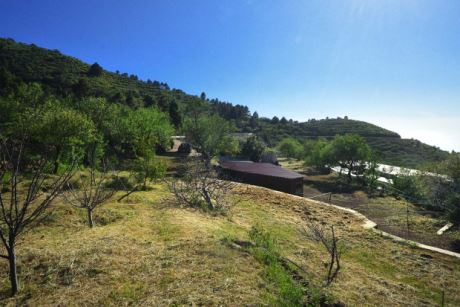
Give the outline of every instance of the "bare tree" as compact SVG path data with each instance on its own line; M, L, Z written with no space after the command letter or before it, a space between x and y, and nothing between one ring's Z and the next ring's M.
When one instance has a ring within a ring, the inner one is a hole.
M47 175L51 169L51 163L46 157L42 157L34 162L29 161L26 163L24 158L25 152L24 142L14 142L7 140L1 140L0 147L0 237L7 254L0 254L1 257L9 261L9 272L12 291L12 295L15 295L19 290L17 271L16 253L15 249L18 239L23 233L37 225L48 214L45 214L56 197L61 194L63 188L73 174L73 165L66 170L61 175L51 177ZM27 177L22 174L22 170L27 168L27 173L32 175Z
M191 207L198 207L202 209L213 211L220 210L224 210L228 208L230 204L229 195L235 185L233 182L224 180L219 175L217 171L211 167L207 166L206 163L200 160L188 160L184 167L184 171L179 178L172 178L169 183L170 189L174 194L179 203Z
M306 233L315 240L321 243L324 247L328 253L329 257L329 261L327 267L327 275L325 279L325 285L328 286L334 281L338 274L341 268L340 262L341 256L341 250L338 244L339 240L336 236L334 226L330 225L330 233L322 226L311 221L308 227L310 231L306 231Z
M76 187L69 181L67 184L67 191L63 194L67 202L73 206L78 208L85 209L87 212L88 225L92 228L94 226L93 213L94 210L102 205L115 194L116 190L108 188L106 185L109 180L109 173L106 168L105 163L102 163L102 168L98 170L95 163L91 162L88 177L80 173L78 180L78 186Z

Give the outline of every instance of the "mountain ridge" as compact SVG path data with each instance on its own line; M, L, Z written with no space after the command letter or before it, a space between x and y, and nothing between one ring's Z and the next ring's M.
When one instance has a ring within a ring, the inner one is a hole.
M134 108L155 105L165 112L171 112L171 105L176 104L179 113L185 114L190 103L197 100L206 101L206 108L226 119L233 122L238 132L252 132L257 134L270 146L275 146L282 138L291 136L301 141L312 138L331 138L338 134L354 133L363 136L384 163L407 167L418 167L428 163L440 161L447 157L448 152L412 139L404 139L397 133L367 122L344 118L310 120L301 122L275 117L271 119L251 114L247 106L206 98L204 92L200 97L188 94L179 89L171 89L167 83L149 80L140 80L136 75L105 70L96 63L91 65L82 61L75 57L65 55L56 49L52 50L39 47L34 44L19 43L11 39L0 39L0 84L4 89L14 79L27 83L34 82L40 83L46 91L54 95L65 97L71 95L78 97L89 96L98 96L105 97L112 102L126 104Z

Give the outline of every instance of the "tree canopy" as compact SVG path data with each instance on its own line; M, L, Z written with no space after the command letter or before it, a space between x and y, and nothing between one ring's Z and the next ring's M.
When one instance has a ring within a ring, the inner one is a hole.
M230 136L230 132L232 132L233 128L230 123L217 115L207 116L201 115L194 117L189 117L185 119L183 127L187 140L202 154L202 158L206 161L210 161L215 156L220 153L236 152L237 148L236 141Z

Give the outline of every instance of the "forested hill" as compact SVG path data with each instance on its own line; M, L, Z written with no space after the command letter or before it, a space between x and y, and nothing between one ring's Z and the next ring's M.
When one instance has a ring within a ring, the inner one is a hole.
M403 139L396 133L371 124L346 118L316 120L312 119L305 122L299 122L276 117L270 119L257 116L256 112L251 114L247 106L235 105L215 99L209 99L203 92L200 97L188 94L178 89L171 89L167 83L149 80L139 80L137 76L123 72L108 72L96 63L91 65L69 56L64 55L57 50L51 50L17 42L11 39L0 39L0 95L5 95L23 82L27 83L34 82L39 83L46 92L54 96L78 99L88 96L106 97L109 102L125 104L133 108L156 106L161 110L169 114L172 123L179 129L182 119L190 111L188 106L200 104L207 112L217 113L224 118L233 122L240 132L256 132L269 146L275 146L282 138L290 136L302 140L309 138L332 137L338 134L355 133L364 137L385 163L411 167L416 167L426 163L442 160L448 153L415 140Z

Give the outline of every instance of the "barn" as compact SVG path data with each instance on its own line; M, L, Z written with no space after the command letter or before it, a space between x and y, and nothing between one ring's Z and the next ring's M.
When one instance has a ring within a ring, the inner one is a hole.
M303 196L303 176L300 174L270 163L256 163L248 161L227 161L219 163L225 175L229 176L232 180L265 187L276 190L296 195Z

